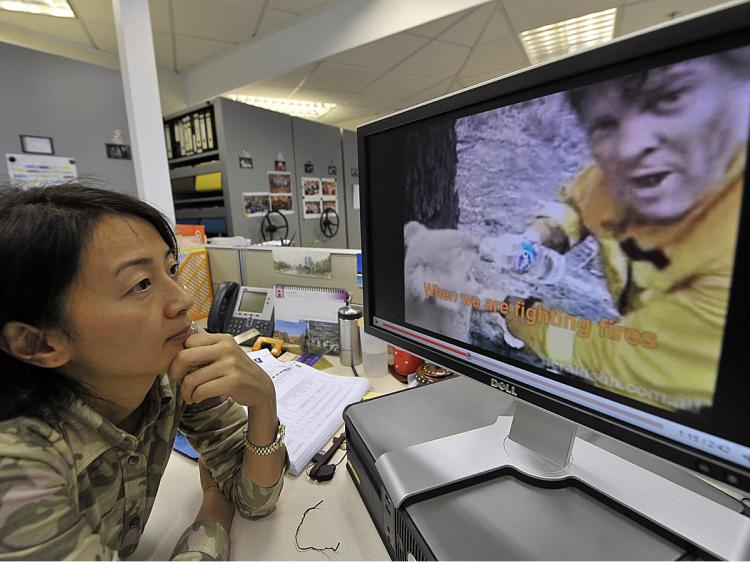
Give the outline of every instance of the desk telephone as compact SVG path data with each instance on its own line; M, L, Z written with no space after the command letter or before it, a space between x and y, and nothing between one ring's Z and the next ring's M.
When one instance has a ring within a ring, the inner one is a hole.
M261 336L272 336L274 327L274 297L272 289L241 286L233 282L223 282L216 289L207 321L207 328L210 333L227 333L236 335L253 328L257 329ZM255 338L242 343L246 345L253 345Z

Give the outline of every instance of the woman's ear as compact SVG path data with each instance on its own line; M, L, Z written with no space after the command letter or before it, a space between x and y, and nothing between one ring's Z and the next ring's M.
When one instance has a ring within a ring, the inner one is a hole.
M68 338L60 329L43 330L20 321L12 321L5 324L0 332L0 350L21 361L43 368L57 368L67 363L70 359L70 347Z

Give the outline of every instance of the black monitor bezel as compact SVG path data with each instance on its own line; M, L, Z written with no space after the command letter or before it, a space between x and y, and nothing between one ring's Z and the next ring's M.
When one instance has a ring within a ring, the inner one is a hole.
M678 51L699 53L709 45L716 46L741 41L750 45L750 4L742 4L707 12L672 24L655 28L616 40L598 48L523 70L492 81L389 116L358 128L357 135L361 190L361 213L364 284L363 289L365 331L392 344L487 384L497 379L513 384L519 398L688 468L696 470L744 490L750 490L750 470L654 434L649 433L562 399L554 397L487 370L461 362L432 348L373 325L373 295L368 279L373 279L368 254L372 247L373 222L367 211L371 208L367 150L369 137L394 128L425 121L447 114L466 115L536 97L523 93L548 86L551 92L583 85L595 73L597 81L623 74L630 63L636 69L644 64L653 65L660 58L673 56ZM733 307L750 311L750 303L739 289L737 281L742 257L739 243L723 349L732 348L738 356L731 358L737 363L742 351L750 357L750 347L741 343L741 318L732 313ZM749 239L747 220L740 224L738 239ZM743 198L742 217L750 215L750 198ZM746 169L745 181L747 186L750 169ZM736 396L738 408L743 397ZM727 357L722 353L722 368ZM749 247L742 254L750 255Z

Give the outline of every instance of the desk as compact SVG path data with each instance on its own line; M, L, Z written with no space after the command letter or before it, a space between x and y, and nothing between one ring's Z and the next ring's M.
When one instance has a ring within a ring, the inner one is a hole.
M389 556L350 477L346 473L345 460L338 467L332 481L317 483L302 475L295 477L286 474L282 494L274 512L266 517L255 520L247 520L235 515L231 535L232 547L231 560L388 560ZM138 548L130 558L134 560L152 559L167 560L181 533L193 522L202 500L197 463L173 452L164 474L154 506ZM341 542L338 552L298 551L295 544L295 532L305 510L321 500L325 500L317 509L308 513L299 534L300 546L332 547ZM374 392L388 393L407 388L390 376L369 379ZM351 377L351 367L341 367L337 357L327 357L334 365L324 372ZM334 455L333 462L340 460L343 454L340 450ZM361 365L356 368L361 374L363 370Z

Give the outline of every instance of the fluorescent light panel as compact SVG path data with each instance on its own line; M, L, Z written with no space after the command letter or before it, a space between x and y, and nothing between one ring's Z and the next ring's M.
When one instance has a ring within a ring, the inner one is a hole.
M613 37L617 8L606 10L559 22L522 32L520 38L532 64L592 47L610 41Z
M76 17L67 0L0 0L0 9L11 11L46 15L67 18L74 18Z
M283 113L299 117L311 119L318 119L337 106L336 104L330 103L309 101L259 97L255 96L239 95L227 95L232 100Z

